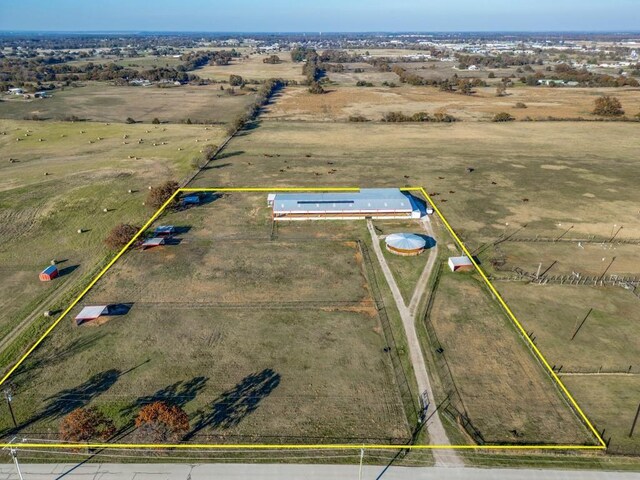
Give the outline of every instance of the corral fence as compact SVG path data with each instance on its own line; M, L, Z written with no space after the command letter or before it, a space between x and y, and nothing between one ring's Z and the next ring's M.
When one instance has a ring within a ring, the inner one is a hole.
M448 363L446 353L438 338L435 328L432 322L431 316L435 294L439 284L443 268L443 263L437 263L433 284L429 293L429 298L424 317L424 321L430 346L433 350L432 357L440 379L445 396L445 399L439 407L439 411L447 416L455 423L461 426L467 433L477 444L481 445L486 443L481 433L473 424L469 416Z
M538 236L534 237L510 237L498 240L496 243L516 242L529 243L533 243L537 242L544 243L571 243L594 244L604 244L623 245L627 244L634 245L640 245L640 239L615 239L609 238L605 239L601 238L597 238L594 236L586 238L565 238L541 237Z
M357 245L358 249L362 256L364 265L364 270L373 296L387 346L386 350L391 360L393 371L410 429L413 431L419 427L420 415L420 410L417 394L413 391L408 379L406 370L403 366L400 356L400 352L392 329L390 323L380 287L378 277L367 246L362 241L358 240ZM413 437L407 441L413 443Z

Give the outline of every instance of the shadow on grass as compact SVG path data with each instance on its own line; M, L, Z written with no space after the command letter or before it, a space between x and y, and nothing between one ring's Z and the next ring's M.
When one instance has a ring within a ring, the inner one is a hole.
M116 369L110 369L95 375L81 384L75 387L63 390L47 398L45 407L26 421L18 425L18 430L22 430L40 421L46 421L58 419L66 415L79 408L86 406L94 399L108 390L114 385L121 375L121 371Z
M237 425L247 416L256 410L261 401L269 395L280 383L280 375L269 368L258 373L252 374L246 377L233 388L221 394L215 401L205 408L196 412L193 418L193 429L186 435L185 440L189 440L205 428L231 428Z

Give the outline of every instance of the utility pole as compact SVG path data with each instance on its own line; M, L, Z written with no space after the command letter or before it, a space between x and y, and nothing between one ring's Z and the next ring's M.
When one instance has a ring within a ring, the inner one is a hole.
M15 465L18 475L20 480L24 480L20 467L17 455L17 448L12 445L16 440L17 437L15 437L8 443L10 444L8 448L11 456ZM6 446L3 450L7 448Z
M17 424L15 416L12 408L12 404L13 394L11 386L7 386L4 390L5 399L6 399L9 411L11 415L13 422L15 428L17 428Z
M362 472L364 453L364 449L365 448L361 448L360 453L360 457L359 474L358 479L361 480L362 480ZM364 447L364 445L362 446Z

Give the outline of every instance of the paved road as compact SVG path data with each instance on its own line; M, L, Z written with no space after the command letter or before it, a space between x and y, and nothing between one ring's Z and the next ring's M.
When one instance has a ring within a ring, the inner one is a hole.
M234 480L358 480L358 465L341 466L321 465L279 465L207 464L190 465L186 464L88 464L80 466L65 464L30 464L21 466L25 480ZM381 476L383 467L365 466L362 472L362 480L455 480L630 480L640 480L640 473L621 472L519 469L497 469L422 467L418 468L392 467ZM0 480L18 480L13 465L0 465Z
M393 295L404 326L409 352L419 391L428 397L430 405L436 405L420 344L415 327L415 318L404 302L403 298L381 250L379 239L376 233L371 220L367 220L367 226L371 236L374 251ZM450 443L445 431L438 413L430 415L426 426L428 431L430 443L436 445L449 445ZM464 463L454 450L432 450L437 466L463 466Z

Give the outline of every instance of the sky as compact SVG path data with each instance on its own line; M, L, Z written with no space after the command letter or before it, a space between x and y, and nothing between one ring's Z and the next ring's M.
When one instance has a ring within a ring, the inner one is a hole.
M0 31L153 31L250 32L358 32L384 31L640 31L640 0L327 0L43 0L0 0Z

